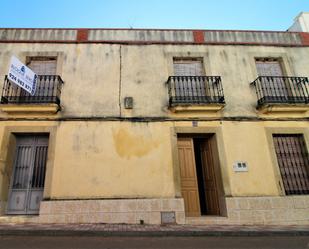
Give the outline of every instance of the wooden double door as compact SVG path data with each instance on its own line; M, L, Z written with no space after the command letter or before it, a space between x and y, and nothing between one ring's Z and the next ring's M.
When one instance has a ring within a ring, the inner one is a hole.
M218 178L219 165L216 148L214 145L215 139L214 135L204 138L182 137L178 137L178 153L181 181L181 192L184 199L186 216L193 217L204 215L220 215L219 198L218 184L219 176Z

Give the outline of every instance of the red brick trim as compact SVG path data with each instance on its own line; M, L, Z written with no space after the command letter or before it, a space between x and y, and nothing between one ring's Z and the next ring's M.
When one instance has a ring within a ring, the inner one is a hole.
M76 37L77 42L84 42L88 40L88 29L78 29L77 32L77 39Z
M204 31L200 30L194 30L193 32L194 42L197 43L202 43L206 42L204 40Z
M308 46L309 44L309 33L308 33L303 32L299 33L301 37L302 43L303 45Z
M182 42L160 41L134 41L128 40L130 41L124 40L87 40L83 41L71 40L0 40L0 44L3 43L36 43L59 44L63 44L86 43L109 44L113 44L136 45L148 45L157 44L164 45L168 44L175 45L232 45L255 46L262 46L285 47L309 47L309 43L305 44L301 43L302 44L288 43L262 43L250 42L252 43L244 42L205 42L199 44L195 42Z

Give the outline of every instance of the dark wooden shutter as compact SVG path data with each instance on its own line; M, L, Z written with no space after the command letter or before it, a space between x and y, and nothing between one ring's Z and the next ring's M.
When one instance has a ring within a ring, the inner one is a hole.
M293 194L309 194L309 160L308 153L305 142L303 136L298 134L292 135L277 134L273 136L276 154L282 178L286 194L288 195Z

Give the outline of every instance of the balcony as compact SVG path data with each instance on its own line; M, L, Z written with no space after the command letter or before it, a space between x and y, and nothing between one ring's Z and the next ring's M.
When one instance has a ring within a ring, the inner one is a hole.
M223 108L225 103L222 85L221 81L221 77L217 76L170 76L167 82L168 86L169 100L169 106L174 110L181 110L182 106L186 110L202 110L217 111Z
M256 80L251 83L255 88L257 96L257 108L265 112L276 111L289 112L287 111L305 112L308 110L309 98L309 87L308 82L309 82L307 77L292 77L270 76L259 76Z
M24 90L8 80L6 75L4 82L1 99L1 107L2 111L9 112L57 112L60 108L60 101L61 89L63 81L59 75L38 75L37 83L36 88L36 92L33 96Z

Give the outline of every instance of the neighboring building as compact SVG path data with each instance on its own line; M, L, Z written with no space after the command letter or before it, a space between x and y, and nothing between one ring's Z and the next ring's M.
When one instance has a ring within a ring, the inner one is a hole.
M293 24L288 30L288 31L299 32L309 32L309 12L301 12L295 19Z
M136 223L140 222L156 224L171 222L197 224L309 224L309 164L308 160L309 136L309 33L297 32L186 30L82 29L0 29L0 76L3 87L0 110L0 207L3 221L61 222ZM39 75L38 88L35 96L31 96L5 79L12 54L19 58ZM20 218L16 215L37 215Z

